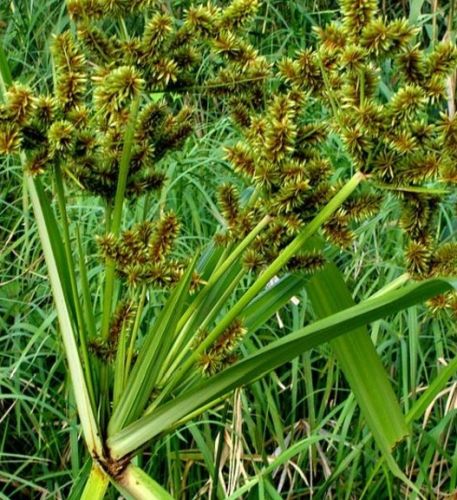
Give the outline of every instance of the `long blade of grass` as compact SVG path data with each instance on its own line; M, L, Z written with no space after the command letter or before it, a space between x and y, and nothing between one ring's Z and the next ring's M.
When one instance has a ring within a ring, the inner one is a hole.
M115 434L108 436L107 445L113 457L120 458L142 446L150 440L190 414L242 385L251 383L283 364L290 361L303 352L334 339L341 335L388 315L399 311L457 287L457 280L436 279L408 285L401 289L387 293L375 299L371 299L332 315L273 342L259 351L158 408L155 412L140 419Z
M365 326L362 326L346 335L336 338L330 344L338 362L354 394L369 427L378 446L383 453L389 456L393 446L408 434L408 428L391 384ZM311 278L306 287L313 309L319 319L356 305L339 269L333 264L328 264L325 268Z
M428 407L439 393L442 391L446 384L457 372L457 356L449 364L442 368L424 392L414 404L407 414L405 420L409 423L422 417Z
M100 437L90 398L89 392L80 358L74 330L58 267L51 241L52 237L49 230L43 208L47 200L40 197L33 178L27 175L26 181L36 220L45 259L47 265L50 282L56 307L62 337L64 345L77 407L86 443L90 452L102 456L103 450Z
M266 477L282 465L290 460L298 454L306 452L310 447L319 442L327 438L322 435L312 435L314 436L307 437L295 443L281 453L267 466L262 469L251 479L229 496L226 500L235 500L241 497L256 485L262 478Z

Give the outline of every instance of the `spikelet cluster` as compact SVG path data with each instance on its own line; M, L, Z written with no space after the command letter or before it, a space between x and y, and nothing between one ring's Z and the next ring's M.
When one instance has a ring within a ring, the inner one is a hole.
M213 345L209 348L200 356L198 364L203 375L208 376L213 375L235 362L238 358L236 352L237 348L247 331L243 325L242 321L237 319L228 327L224 331L218 338ZM196 336L195 343L196 347L202 341L208 332L202 331Z
M157 288L166 288L176 283L182 275L187 263L172 256L179 230L179 223L174 213L164 213L158 220L152 222L148 221L135 224L129 229L124 231L117 237L110 233L97 238L100 250L104 258L114 262L117 273L122 278L131 286L135 286L139 284L149 284Z
M32 174L41 174L59 162L69 181L76 181L76 186L108 199L114 196L123 154L127 128L133 120L134 134L129 163L126 196L132 197L162 188L164 176L158 164L168 153L181 147L194 128L192 102L192 93L208 87L226 85L232 90L238 86L246 91L247 82L258 69L258 54L242 35L242 31L252 19L259 6L259 0L232 0L223 8L210 4L191 7L184 13L184 19L177 19L163 10L160 2L153 0L68 0L67 7L76 27L76 36L70 29L53 38L52 54L55 71L54 89L49 94L37 95L27 86L16 84L9 90L6 104L0 108L0 156L24 151L27 156L27 171ZM130 32L120 36L106 29L106 19L116 20L120 18L126 19ZM136 117L131 113L135 103L139 103L139 111ZM208 66L201 72L202 61Z
M270 226L256 238L249 250L245 253L244 262L249 269L260 270L274 260L282 250L332 197L338 188L332 180L333 168L323 151L330 128L324 123L310 122L304 112L306 97L305 93L295 88L272 96L263 111L251 114L246 126L240 126L244 138L226 149L226 156L235 172L256 188L257 197L242 204L237 189L233 186L223 186L219 202L227 224L225 236L229 241L239 239L252 229L258 218L267 214L275 216ZM352 222L362 220L372 215L379 206L380 198L378 194L365 190L347 202L324 228L324 232L330 240L343 247L351 243L353 234L351 228ZM310 273L319 269L326 263L321 252L305 252L292 259L287 266L287 271Z
M221 201L222 212L227 221L227 238L237 239L243 233L236 223L244 224L248 210L252 226L260 215L269 214L275 218L266 232L259 236L244 258L252 270L266 266L291 239L328 201L340 187L334 176L334 159L342 165L350 165L366 175L366 186L355 193L323 227L323 233L329 241L343 248L352 244L354 224L374 215L386 196L397 198L401 208L400 226L405 234L405 262L408 271L417 279L442 274L455 274L457 267L451 248L436 241L436 216L443 198L439 191L447 187L450 193L457 180L457 116L449 116L447 112L446 80L457 70L457 48L449 41L438 43L431 49L422 49L415 37L419 31L405 19L386 20L381 16L375 0L340 0L342 18L316 30L316 44L280 61L273 71L284 83L265 100L265 105L252 107L240 100L232 106L232 116L241 133L241 141L227 147L227 158L233 169L247 184L255 187L255 197L241 205L239 196L225 196ZM306 271L323 265L320 257L304 255L291 262Z
M98 338L89 341L89 350L97 357L103 361L108 362L113 361L116 355L119 339L122 331L125 330L127 339L132 327L136 313L136 309L132 301L122 300L117 305L111 321L108 338L104 341Z

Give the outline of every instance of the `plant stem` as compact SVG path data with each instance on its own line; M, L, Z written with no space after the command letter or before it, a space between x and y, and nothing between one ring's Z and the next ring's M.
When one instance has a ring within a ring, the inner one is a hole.
M177 327L178 336L175 340L174 345L164 365L167 366L169 362L168 360L173 360L173 370L177 364L180 361L187 351L182 348L182 343L185 339L188 331L189 325L191 325L193 316L197 313L200 307L204 302L206 298L213 288L230 268L237 261L244 251L264 228L271 222L271 217L267 215L258 223L250 233L246 236L226 259L224 259L225 251L221 259L222 263L219 265L197 297L186 311L180 320ZM164 380L168 380L168 374L173 372L170 367Z
M355 329L422 302L434 296L457 289L457 279L433 279L412 284L379 298L375 301L364 301L356 305L299 329L257 350L252 354L208 379L202 380L196 385L168 401L151 414L142 417L110 435L105 444L110 451L111 457L120 459L146 445L151 439L206 410L207 406L219 403L221 397L228 395L232 390L243 385L251 384L283 364L292 360L300 354L318 346L331 341Z
M70 372L73 389L86 443L90 452L101 456L103 452L99 431L92 408L91 399L79 355L76 338L58 269L56 260L53 251L41 200L37 191L34 180L31 176L26 175L27 184L39 232L42 247L48 269L48 273L55 303L61 332ZM25 156L21 160L25 163Z
M81 283L82 292L84 304L85 320L87 324L89 340L91 337L93 340L96 336L95 320L90 293L89 282L84 256L79 228L77 225L76 231L79 259L79 267Z
M432 0L432 27L431 44L434 48L437 42L437 27L438 5L438 0Z
M169 367L166 373L162 379L159 379L159 386L165 385L180 364L184 356L190 351L192 343L194 339L192 337L183 347L182 342L175 341L174 349L164 362L164 367ZM205 331L218 313L226 303L235 288L244 276L245 276L246 272L244 268L242 268L218 300L212 309L205 318L202 323L197 326L200 331ZM182 340L186 340L187 336L184 335L188 332L191 321L188 321L182 331L180 337L186 337ZM150 410L148 407L148 413Z
M114 484L120 492L130 498L141 500L173 500L173 497L155 481L137 466L130 464L125 470L120 478Z
M267 215L256 225L246 238L244 238L229 256L218 268L211 276L207 283L198 296L183 316L178 324L178 331L185 325L207 296L213 287L236 261L244 251L252 242L257 236L272 220L271 216Z
M448 30L451 37L453 36L454 23L455 19L455 0L450 0L449 14L448 19Z
M370 296L367 300L368 300L382 296L382 295L398 288L409 282L411 279L411 275L410 277L409 273L404 273L394 280Z
M0 72L1 76L0 81L0 89L4 99L7 91L7 87L9 87L12 83L12 78L9 66L4 49L3 44L0 44Z
M109 211L106 212L106 223L109 224L110 232L116 236L119 234L121 225L123 204L127 185L129 166L132 152L136 121L140 103L140 95L132 102L132 104L125 134L122 154L119 166L119 173L114 202L114 206L111 223L109 220ZM105 284L103 298L103 310L101 332L101 337L102 341L108 341L110 326L115 280L115 263L111 259L107 259L105 269ZM101 396L100 415L100 421L103 423L109 411L109 384L108 367L102 364L100 375L100 392Z
M133 142L135 130L135 126L139 108L140 98L138 97L133 101L129 119L125 135L123 149L119 169L119 175L114 202L113 218L111 226L111 230L116 236L119 232L121 223L123 205L127 183L130 161L132 153Z
M128 327L125 321L122 326L120 335L117 343L114 373L112 404L113 411L117 406L120 400L125 387L126 375L125 369L126 347L128 331Z
M41 199L33 178L26 174L25 179L26 186L29 193L32 206L36 221L46 263L48 268L48 272L66 355L77 407L87 447L91 453L102 455L103 449L97 424L93 410L91 399L81 362L75 334L59 271L56 259L50 239L45 212L42 205L46 200ZM0 43L0 87L5 90L13 82L3 47ZM24 166L26 160L25 155L21 153L21 161Z
M146 297L147 289L147 285L143 284L140 297L134 325L132 331L128 348L127 353L125 365L125 381L128 378L133 357L134 353L135 345L140 325Z
M436 376L424 392L414 404L406 415L406 422L410 423L422 417L427 408L440 393L451 378L454 377L457 372L457 357L455 357L445 367L441 368Z
M97 464L93 463L91 471L89 477L82 494L81 500L100 500L104 499L106 491L110 482L108 477Z

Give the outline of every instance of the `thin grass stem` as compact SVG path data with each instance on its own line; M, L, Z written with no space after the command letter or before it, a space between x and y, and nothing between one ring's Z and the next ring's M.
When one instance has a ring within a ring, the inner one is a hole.
M125 378L127 379L130 373L130 370L135 350L135 346L139 331L146 298L147 290L147 286L143 284L141 291L136 314L134 324L130 338L129 346L127 350L125 365Z
M109 225L111 233L117 236L120 231L122 216L122 212L127 184L130 160L131 159L136 121L140 103L140 96L133 101L129 119L125 134L124 143L119 169L119 174L113 208L112 219ZM106 270L102 325L101 331L102 339L107 340L109 333L109 328L114 288L115 270L115 266L114 262L108 259L106 265ZM108 212L106 216L109 221Z

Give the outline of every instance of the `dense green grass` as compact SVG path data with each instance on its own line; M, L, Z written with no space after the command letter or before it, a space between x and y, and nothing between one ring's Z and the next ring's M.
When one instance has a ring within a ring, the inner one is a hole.
M169 477L168 489L177 498L207 497L210 478L219 483L218 496L223 499L254 476L254 485L245 498L334 498L404 498L410 494L405 485L379 464L379 456L353 398L329 349L321 348L304 355L250 387L237 391L233 398L151 447L144 456L143 468L157 478ZM79 429L69 387L43 259L20 168L14 161L2 161L0 173L0 489L1 498L66 498L86 460L79 439ZM231 141L235 133L226 117L200 121L197 136L163 165L170 179L161 199L129 208L132 219L136 210L151 215L162 205L177 211L185 228L180 241L183 251L208 241L221 219L216 203L216 186L233 176L223 156L222 145ZM449 316L432 317L422 308L412 308L406 312L371 325L371 335L386 366L405 413L444 364L456 356L455 323ZM441 498L457 489L457 441L455 433L457 385L451 382L415 427L413 437L395 452L400 467L427 498ZM52 76L48 49L50 32L59 32L69 24L62 0L31 1L3 4L5 24L2 35L14 77L45 88ZM358 240L349 253L334 252L356 299L361 300L403 273L402 236L392 223L397 207L387 202L378 215L358 228ZM336 6L334 1L304 1L294 2L267 0L252 36L262 51L272 57L292 52L309 39L312 26L331 18ZM313 314L304 292L242 347L246 353L311 321ZM383 2L386 15L410 14L422 22L425 44L442 35L448 22L449 2L443 3L436 17L431 16L433 2L423 2L423 16L416 17L421 2ZM82 245L93 246L92 236L99 232L102 214L95 200L75 195L70 199L70 212L88 238ZM450 240L454 238L457 224L443 207L440 228ZM188 2L171 2L179 10ZM96 282L96 267L91 279ZM147 307L154 309L153 299Z

